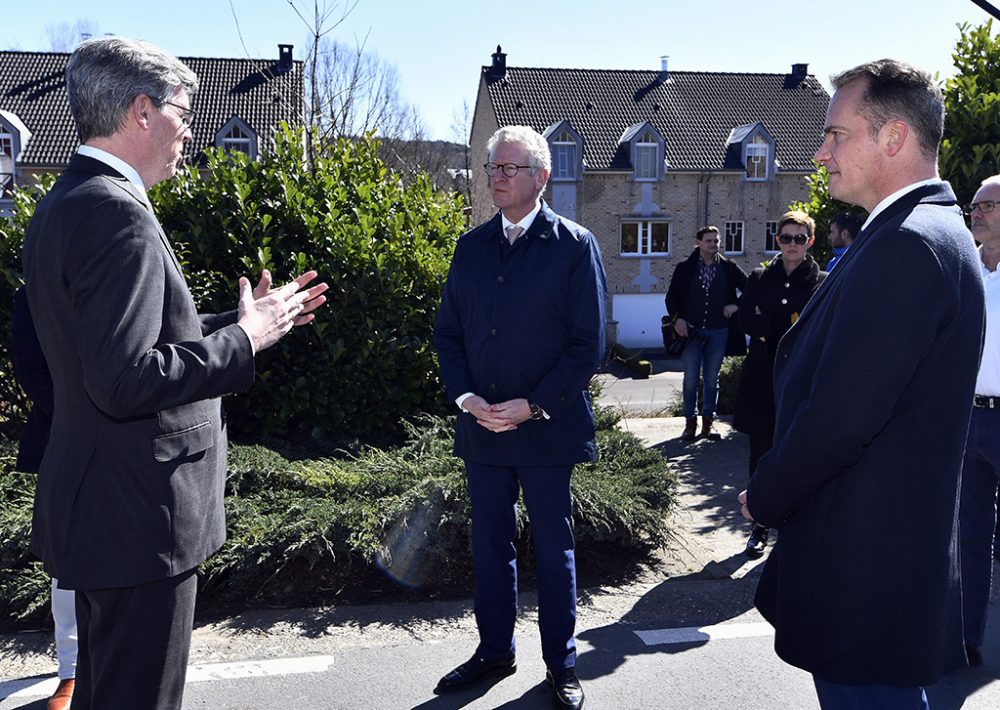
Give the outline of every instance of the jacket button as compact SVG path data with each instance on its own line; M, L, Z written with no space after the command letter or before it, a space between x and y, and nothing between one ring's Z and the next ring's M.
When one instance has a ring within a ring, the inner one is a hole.
M497 277L497 281L498 283L502 283L504 282L504 278L502 275Z
M787 299L783 298L782 300L781 298L781 302L783 305L787 305L788 302Z
M787 282L784 284L785 288L789 288L790 286L790 282Z
M496 389L496 384L494 383L490 383L489 388L491 391L495 391Z
M497 334L497 329L493 328L495 329L491 329L490 333L492 336L496 336Z

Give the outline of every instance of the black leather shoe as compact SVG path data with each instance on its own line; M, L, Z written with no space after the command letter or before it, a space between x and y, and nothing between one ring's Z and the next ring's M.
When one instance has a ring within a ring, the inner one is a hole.
M546 679L553 687L553 706L560 709L579 710L584 707L584 692L573 667L554 672L547 669Z
M495 678L499 679L511 675L516 672L516 664L515 657L500 659L488 660L478 656L473 656L470 660L460 665L442 678L435 689L435 693L458 691L473 687L488 679Z
M980 648L966 645L965 648L970 668L971 667L983 666L983 657Z
M759 558L764 554L769 537L769 529L765 527L755 524L753 528L746 544L746 554L752 558Z

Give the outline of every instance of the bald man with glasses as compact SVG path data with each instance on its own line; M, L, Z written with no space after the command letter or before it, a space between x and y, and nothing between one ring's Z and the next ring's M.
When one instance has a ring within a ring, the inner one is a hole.
M982 356L977 377L973 410L963 463L959 525L960 533L964 628L966 651L970 665L978 666L983 663L981 648L984 640L991 586L994 538L997 520L997 495L1000 484L1000 271L996 268L1000 262L1000 210L996 209L1000 198L1000 175L995 175L983 181L967 211L973 236L979 244L979 253L986 300L986 331Z

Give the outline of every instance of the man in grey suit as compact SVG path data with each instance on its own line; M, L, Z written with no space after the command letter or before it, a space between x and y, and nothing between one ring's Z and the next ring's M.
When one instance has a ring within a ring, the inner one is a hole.
M63 588L76 590L80 648L73 708L169 709L180 708L193 618L197 566L223 544L225 533L223 498L227 442L220 395L247 389L254 380L254 354L276 343L292 327L310 322L326 285L308 287L313 271L273 291L266 271L256 289L241 277L237 311L200 317L171 247L150 207L144 190L173 176L191 132L190 100L198 79L186 66L154 45L121 38L100 38L80 44L65 69L70 106L83 146L35 212L24 241L24 269L29 305L53 380L54 410L50 439L38 474L31 547Z
M776 432L773 448L762 458L742 500L744 516L781 532L756 589L755 605L775 628L775 649L781 658L812 673L822 708L926 709L924 687L965 663L958 543L959 486L985 321L983 287L977 255L951 187L937 176L937 151L942 136L944 108L941 91L930 75L900 61L878 60L835 76L822 144L814 157L828 169L830 196L863 207L871 213L858 236L780 342L775 360Z

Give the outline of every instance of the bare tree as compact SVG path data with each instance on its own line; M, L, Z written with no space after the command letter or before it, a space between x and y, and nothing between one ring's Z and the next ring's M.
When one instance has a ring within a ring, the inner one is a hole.
M462 106L453 110L451 127L452 139L462 146L461 155L461 166L462 174L453 176L456 191L461 192L465 197L467 206L471 206L473 202L473 195L471 139L471 133L472 113L467 100L463 99Z
M45 31L48 41L49 51L56 52L71 52L82 40L99 34L98 24L94 20L88 19L77 19L72 23L65 21L57 24L53 23L46 24Z

